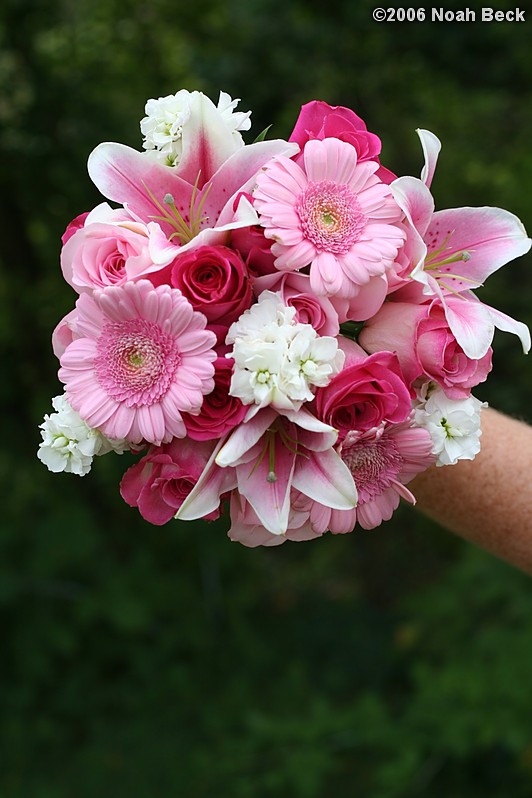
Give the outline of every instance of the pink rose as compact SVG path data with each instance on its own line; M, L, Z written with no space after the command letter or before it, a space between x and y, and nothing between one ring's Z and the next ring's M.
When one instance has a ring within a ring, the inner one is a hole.
M345 365L341 372L332 379L329 385L316 391L316 413L319 419L339 430L339 442L352 430L366 430L377 426L383 421L394 423L402 423L411 413L411 401L409 391L405 384L397 356L389 352L377 352L368 356L361 347L345 338L340 344L346 355Z
M147 455L127 470L121 481L120 490L122 497L127 504L138 509L143 518L154 525L162 525L171 519L176 513L197 482L208 461L213 450L213 446L206 443L191 442L186 439L174 439L171 443L156 447L152 445ZM204 517L208 520L215 520L219 515L219 510L214 511Z
M437 383L451 399L467 398L472 388L485 380L491 368L492 349L478 361L467 357L451 332L441 303L437 300L426 304L412 304L400 302L387 302L375 317L370 320L362 330L359 340L368 351L385 350L396 353L408 386L411 387L414 381L423 376Z
M61 238L63 245L65 245L70 238L80 229L84 226L86 218L89 216L89 212L84 212L76 217L68 224L66 229Z
M218 439L242 422L248 410L237 397L229 396L229 390L234 360L230 358L218 357L214 362L215 371L214 378L215 385L213 391L205 396L199 415L192 415L188 413L183 413L183 418L187 431L187 435L194 440L201 441Z
M210 323L221 321L228 326L250 307L252 300L252 291L247 268L239 253L225 246L200 246L177 257L171 271L170 284L181 291L195 309L205 315Z
M61 264L65 280L79 293L90 291L112 285L120 285L129 280L135 279L158 267L154 266L149 251L149 228L141 223L111 224L95 222L86 225L75 232L67 241L62 250L61 257Z
M312 101L302 106L301 111L289 141L295 141L303 149L307 141L314 139L337 138L350 144L356 149L359 162L371 160L380 163L378 155L381 150L381 142L378 136L368 131L366 125L362 119L350 109L340 106L331 106L322 101ZM376 175L384 182L388 184L394 180L396 176L388 170L381 166Z
M309 275L298 272L277 272L277 273L257 278L253 284L254 293L258 296L265 290L276 292L280 293L283 303L296 309L296 322L309 324L322 336L331 336L336 337L339 333L339 320L331 298L316 295L311 291Z
M310 540L320 536L326 531L326 527L320 528L310 523L310 508L313 502L298 491L292 489L290 497L290 510L287 528L283 535L270 533L261 523L251 504L235 490L231 492L230 514L232 524L228 533L229 538L248 547L267 546L278 546L287 540L298 541Z

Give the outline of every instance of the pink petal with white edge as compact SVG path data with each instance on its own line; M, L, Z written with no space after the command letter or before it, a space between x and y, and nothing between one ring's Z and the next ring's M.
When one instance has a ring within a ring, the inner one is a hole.
M182 133L182 153L175 171L177 175L189 183L194 184L200 172L199 188L209 181L222 164L238 150L244 146L240 136L234 136L227 124L222 120L220 114L212 101L201 92L192 92L189 99L191 114L183 126Z
M403 211L407 219L422 238L425 235L433 215L435 206L433 197L428 188L421 180L413 177L402 177L395 180L390 187L396 202Z
M226 467L238 463L241 459L259 440L278 415L274 410L265 409L255 415L252 419L239 425L231 434L217 455L216 460L217 464L222 467Z
M290 493L296 457L295 451L289 451L284 445L278 434L273 437L273 458L275 474L275 481L269 481L270 468L269 453L252 463L245 463L236 467L239 493L250 503L263 526L272 534L281 535L287 531L290 509Z
M524 354L528 354L531 347L531 338L529 328L525 324L514 319L500 311L484 303L480 303L488 312L495 327L504 332L512 333L519 337L521 342Z
M455 338L467 356L475 360L481 359L487 352L493 339L494 331L494 324L490 312L481 302L472 300L461 294L461 296L446 296L443 302L446 319Z
M341 510L350 510L356 507L358 498L357 490L350 471L333 448L315 454L311 451L309 458L298 457L292 483L293 487L312 499L328 507Z
M296 411L287 411L283 414L286 418L294 423L301 428L315 433L326 434L334 432L337 437L337 431L328 425L318 419L303 407ZM335 438L333 442L337 441L335 436Z
M417 133L420 139L423 151L425 162L421 174L421 179L429 189L432 182L438 158L439 153L441 149L441 143L437 136L428 130L418 128Z
M176 175L172 168L158 162L148 155L118 143L102 143L96 147L89 157L88 162L89 175L100 192L110 200L127 205L129 210L143 219L146 223L161 215L161 211L151 198L149 192L162 204L165 194L170 193L175 198L177 207L183 209L184 213L188 212L193 186ZM174 227L160 220L161 226L166 233L174 233Z
M234 469L219 468L214 461L223 443L223 439L217 444L196 484L177 512L175 518L183 520L194 520L208 515L219 507L221 495L234 489L237 485L236 473Z
M506 263L528 252L532 242L527 236L525 229L518 217L506 210L490 207L477 208L465 207L440 211L434 214L425 238L430 253L441 247L447 239L444 251L433 259L438 261L462 252L467 253L464 260L442 266L439 271L446 284L454 291L463 291L482 285L487 277ZM458 275L460 278L445 277L446 273Z

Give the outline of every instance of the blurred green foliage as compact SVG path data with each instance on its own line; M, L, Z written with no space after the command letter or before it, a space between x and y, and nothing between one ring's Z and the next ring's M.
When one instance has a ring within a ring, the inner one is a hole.
M4 374L0 386L4 423L0 469L4 497L0 537L0 798L248 798L327 798L334 795L380 798L528 798L532 793L532 696L528 666L532 658L532 596L527 578L433 526L406 507L379 530L267 550L246 550L225 538L226 523L149 526L118 498L118 482L131 457L100 458L87 479L48 473L35 457L39 423L59 388L49 342L51 330L75 301L59 270L60 236L69 219L101 201L84 170L89 151L102 140L118 140L140 148L138 125L146 100L185 88L203 90L215 100L221 87L253 111L254 134L273 122L272 136L289 136L300 104L316 97L354 108L383 139L383 162L399 174L419 174L422 154L414 130L424 126L442 137L444 147L433 187L438 206L499 205L515 212L532 228L532 122L530 21L523 24L378 24L371 21L372 1L260 0L191 3L102 0L4 0L0 10L0 188L0 321ZM475 393L505 411L531 420L532 379L516 338L500 335L495 340L495 374ZM532 280L529 255L490 278L481 297L530 324Z

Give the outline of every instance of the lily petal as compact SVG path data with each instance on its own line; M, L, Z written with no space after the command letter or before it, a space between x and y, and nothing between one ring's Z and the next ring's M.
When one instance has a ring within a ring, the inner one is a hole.
M470 298L466 293L459 296L449 296L441 297L447 321L451 331L466 355L472 359L479 360L487 353L493 339L494 331L494 322L489 309L475 298Z
M527 325L514 319L500 311L483 303L489 313L496 328L502 331L512 333L518 336L521 342L524 354L528 354L531 347L531 337L529 329Z
M332 448L320 453L309 452L309 457L297 457L292 486L315 501L333 509L346 510L354 509L357 505L358 495L351 473L339 455Z
M281 440L279 435L273 437L275 473L275 481L269 481L270 463L268 454L254 464L244 463L236 467L239 493L251 504L262 525L272 534L281 535L285 533L288 527L290 508L290 493L296 458L296 452L288 450Z
M234 469L221 468L214 463L216 456L223 444L223 440L217 444L198 481L177 512L175 518L183 520L192 520L204 517L217 509L219 505L221 495L237 487L237 477Z
M468 290L482 285L487 277L506 263L528 252L532 244L519 218L506 210L492 207L466 207L439 211L434 214L425 237L430 254L445 245L444 251L434 259L439 261L465 252L464 260L444 265L439 268L442 284L456 291ZM446 277L446 273L460 276L456 278Z
M88 161L89 174L94 183L103 195L112 201L127 205L133 213L147 222L161 215L161 211L150 196L150 191L161 204L165 195L169 193L175 198L178 207L182 206L184 212L188 211L194 186L179 177L172 168L160 163L148 154L139 152L125 145L107 142L97 146L90 155ZM170 224L160 221L162 228L169 233L175 231Z
M194 184L200 174L198 185L200 189L210 180L224 162L237 151L243 148L244 144L240 135L235 135L221 117L219 112L213 102L201 92L192 92L190 96L190 116L183 126L182 133L182 150L181 157L175 171L178 176L189 183Z
M441 149L441 141L434 134L427 130L418 128L417 133L420 139L424 155L425 163L421 173L421 179L429 189L432 182L438 158L439 153Z
M219 466L224 467L237 464L243 456L247 452L257 443L277 416L277 413L271 409L264 409L247 422L241 424L232 432L223 446L218 450L216 458L216 462Z
M421 237L424 237L428 228L434 212L434 200L430 191L426 184L417 178L407 176L396 179L390 186L395 200L404 213L407 219Z

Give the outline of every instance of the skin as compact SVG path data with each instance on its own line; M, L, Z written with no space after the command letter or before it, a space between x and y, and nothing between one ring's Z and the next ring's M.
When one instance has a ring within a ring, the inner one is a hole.
M452 466L429 469L415 478L409 485L417 500L417 508L443 526L532 576L532 495L530 477L532 470L532 427L489 408L482 411L482 448L474 461L463 460Z

